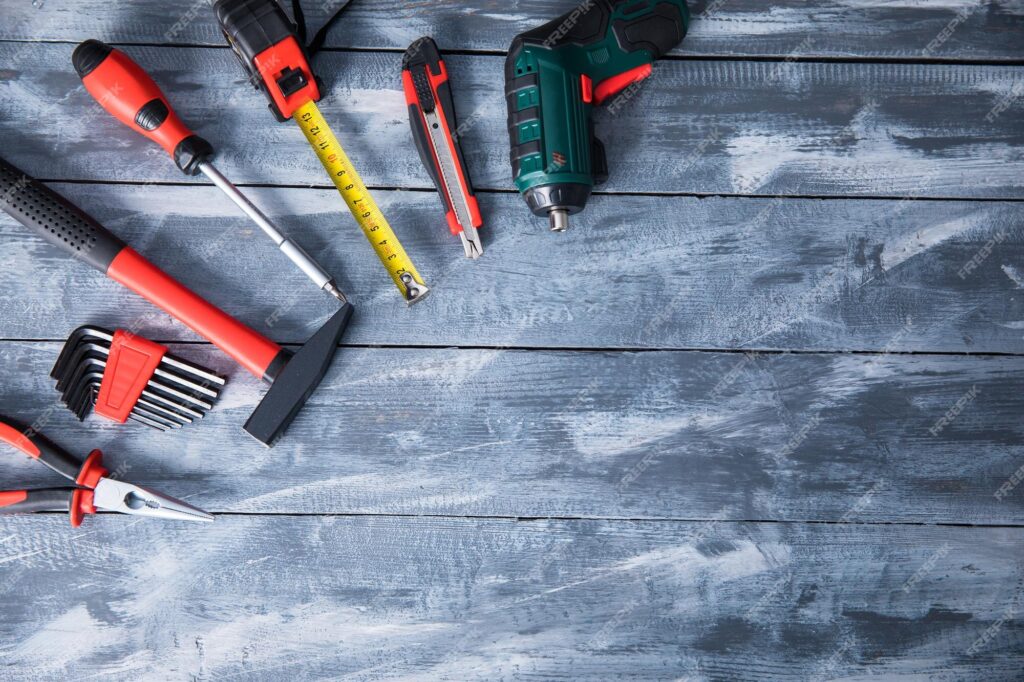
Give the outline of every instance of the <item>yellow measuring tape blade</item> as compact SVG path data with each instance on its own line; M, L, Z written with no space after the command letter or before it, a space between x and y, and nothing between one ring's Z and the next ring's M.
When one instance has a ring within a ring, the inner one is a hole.
M337 139L326 123L316 104L311 101L295 111L294 117L376 253L409 304L422 300L429 291L386 219L362 181Z

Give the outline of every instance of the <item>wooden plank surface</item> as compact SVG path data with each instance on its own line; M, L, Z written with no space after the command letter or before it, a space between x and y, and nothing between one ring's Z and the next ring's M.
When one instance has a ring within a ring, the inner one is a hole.
M223 43L206 2L0 1L0 156L47 180L173 274L279 342L302 342L332 310L214 188L182 176L163 154L113 121L86 95L69 62L76 42L94 36L121 45L158 79L183 117L220 150L218 165L340 278L358 310L334 368L282 443L267 451L240 429L266 389L168 318L0 217L0 413L32 422L78 455L101 446L116 476L161 490L218 513L215 525L198 527L104 515L73 531L62 514L0 518L0 681L69 679L642 680L1019 679L1024 665L1024 435L1021 382L1024 371L1024 39L1024 1L699 0L691 34L634 97L597 118L612 174L567 235L551 235L511 188L503 94L502 57L513 35L575 7L575 0L355 2L317 61L327 89L322 107L435 292L424 304L405 309L294 124L275 124ZM90 420L81 425L60 405L47 372L68 332L86 322L132 327L231 377L222 401L203 423L170 435ZM470 263L440 221L439 202L413 149L398 77L402 49L425 33L447 48L469 161L487 218L484 259ZM9 452L0 468L0 488L54 485L54 473ZM305 3L314 28L341 2Z
M773 62L668 61L658 65L656 75L613 114L599 115L598 134L606 139L611 176L601 192L914 197L1023 198L1024 138L1020 128L1020 68L1008 66ZM42 178L54 179L180 182L185 179L169 159L145 139L128 131L99 107L84 90L69 63L73 46L1 43L0 52L0 136L13 141L4 150L5 158ZM243 74L229 50L137 47L130 52L170 93L181 116L221 149L220 168L236 182L300 185L329 183L295 123L277 124L256 92L243 84ZM369 185L402 188L431 186L412 144L399 76L401 53L325 53L319 63L328 90L320 106ZM462 137L473 178L480 188L511 190L501 56L453 56L448 61L462 118L474 120Z
M1024 497L995 495L1024 462L1024 430L1020 418L1020 384L1024 358L905 355L761 355L697 353L593 353L485 350L342 349L335 367L284 440L269 452L240 429L266 388L235 370L220 406L201 423L168 435L144 427L107 425L93 417L84 428L60 405L47 372L59 349L58 344L0 343L0 374L19 377L20 391L0 397L0 412L29 424L41 417L76 453L102 446L114 467L131 466L130 479L194 499L204 509L249 513L331 513L503 516L969 523L1024 523ZM44 486L54 475L26 459L0 468L0 488L22 481ZM219 370L230 370L229 361L203 347L186 346L178 353ZM964 398L957 418L939 421Z
M1018 60L1024 59L1024 4L1019 0L972 0L857 2L846 0L777 0L767 4L761 0L699 0L689 3L694 18L688 37L673 55L757 57L789 56L794 50L806 57L866 57L911 59ZM573 0L488 0L472 3L456 0L434 0L428 4L398 0L356 0L327 38L326 48L344 48L402 50L421 35L432 35L445 50L506 51L513 36L572 10L579 3ZM99 36L110 42L224 45L223 38L207 2L140 3L130 11L100 0L46 0L35 3L15 3L5 11L8 18L0 29L0 40L78 41ZM310 28L315 31L343 2L303 2Z
M1024 203L839 201L666 197L595 197L575 229L557 236L533 220L516 194L484 196L486 258L470 263L445 227L435 192L377 192L396 230L437 295L407 310L333 190L253 188L250 195L337 275L357 306L357 317L344 342L354 344L617 348L673 348L1024 352ZM330 313L330 306L219 191L211 187L77 185L60 183L53 186L164 268L279 342L303 342ZM0 218L0 298L14 313L3 320L3 338L60 340L86 321L126 326L146 314L146 333L158 339L193 339L185 329L100 274L62 255L3 214ZM981 265L969 272L963 270L976 256Z
M1022 529L988 529L768 524L703 524L295 517L222 517L202 530L113 517L91 519L70 544L66 519L55 515L8 521L0 559L4 563L1 680L98 679L293 679L751 680L866 679L1013 680L1024 665L1024 627L1018 615L1024 591Z

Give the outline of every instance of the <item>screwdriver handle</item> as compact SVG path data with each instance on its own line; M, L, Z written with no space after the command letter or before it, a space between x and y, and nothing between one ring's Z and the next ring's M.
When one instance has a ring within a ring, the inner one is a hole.
M97 40L83 41L75 50L72 57L73 65L87 90L105 110L125 125L160 145L187 176L200 173L199 164L213 156L212 145L191 131L174 112L164 94L150 76L125 53Z

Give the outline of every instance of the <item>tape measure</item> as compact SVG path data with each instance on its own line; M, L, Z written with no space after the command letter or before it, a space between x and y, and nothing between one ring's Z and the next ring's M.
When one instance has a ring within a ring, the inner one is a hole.
M426 297L430 292L315 104L321 97L320 87L310 65L305 42L305 23L299 1L292 2L297 24L292 24L276 0L215 0L214 9L223 32L254 86L266 95L270 109L279 121L295 119L377 254L409 305ZM341 14L338 9L309 45L308 53L315 53L322 43L328 29Z
M310 101L296 109L294 117L330 177L379 258L410 305L425 298L430 291L424 282L387 221L314 102Z

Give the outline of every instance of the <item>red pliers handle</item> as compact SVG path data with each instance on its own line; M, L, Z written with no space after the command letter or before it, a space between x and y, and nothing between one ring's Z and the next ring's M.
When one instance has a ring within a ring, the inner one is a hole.
M79 460L31 428L19 428L10 420L0 416L0 440L50 468L74 483L76 487L0 491L0 514L13 514L49 511L68 511L72 527L80 526L84 517L102 510L184 520L213 521L212 516L188 504L138 486L108 478L108 470L102 465L102 452L94 449L84 461Z
M42 463L76 484L75 488L56 488L32 490L16 490L0 492L0 514L8 514L44 511L69 511L72 527L80 526L85 515L97 513L94 501L94 487L108 472L102 465L102 453L96 449L82 462L30 428L20 430L4 419L0 424L0 440L14 447L30 457Z

